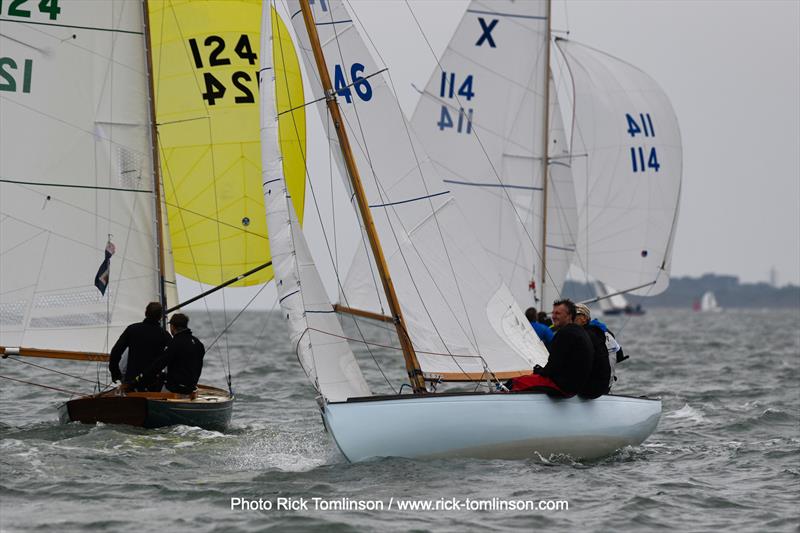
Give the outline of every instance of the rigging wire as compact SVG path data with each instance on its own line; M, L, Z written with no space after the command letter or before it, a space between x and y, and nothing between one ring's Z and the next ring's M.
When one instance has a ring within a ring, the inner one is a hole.
M29 385L31 385L57 391L72 396L82 396L85 394L78 392L69 390L61 388L37 383L19 379L3 375L0 375L0 379L1 378Z
M13 361L31 366L65 376L84 381L94 384L98 384L94 380L61 371L48 367L40 365L27 361L14 357L7 356L2 359ZM109 386L106 383L105 387Z

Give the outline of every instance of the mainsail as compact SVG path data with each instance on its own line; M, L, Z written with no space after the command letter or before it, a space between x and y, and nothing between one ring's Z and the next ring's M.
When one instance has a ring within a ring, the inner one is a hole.
M652 78L634 66L592 48L562 39L556 40L564 55L575 87L574 120L572 135L572 166L579 209L579 223L576 265L589 275L621 290L638 289L629 291L633 294L656 295L668 286L671 254L679 200L682 166L682 148L677 118L666 95Z
M150 1L151 36L159 145L173 256L177 273L208 284L218 284L267 262L270 256L261 183L261 160L258 116L258 53L262 0L192 1ZM282 145L284 171L298 217L302 222L305 190L305 114L302 82L296 53L290 42L283 49L287 73L278 89L278 112L294 111L280 115L281 128L292 128L291 140ZM272 280L272 268L267 268L237 282L235 286L260 284Z
M503 0L492 2L474 0L469 5L456 31L431 77L413 115L412 124L447 187L470 216L475 236L492 259L496 268L520 305L549 305L560 293L571 259L577 217L569 159L564 157L566 141L558 103L551 85L548 102L548 2ZM548 104L550 110L549 154L544 153ZM552 157L548 187L544 185L545 156ZM542 231L547 209L546 236ZM546 260L546 274L542 273L542 260Z
M429 377L472 380L528 374L536 363L545 364L547 353L530 328L514 299L473 237L463 214L436 172L407 123L386 78L374 62L342 2L315 2L312 7L325 55L328 59L348 134L351 138L366 194L405 320L405 326L414 346L423 373ZM375 289L369 255L363 249L351 268L345 286L345 302L350 306L381 313L386 306L383 294ZM314 72L314 61L297 2L291 0L290 7L303 58L309 72ZM322 114L326 115L323 90L318 78L310 76L313 93ZM338 162L338 141L331 130L329 140Z
M286 46L292 46L288 31L274 9L263 9L261 40L261 142L263 149L263 188L278 298L290 331L290 339L302 366L315 386L328 401L343 401L350 397L370 395L370 391L344 335L313 260L295 212L293 199L287 184L279 139L296 139L295 134L289 130L279 130L279 113L276 103L276 90L284 83L286 75L284 60Z
M146 302L159 299L153 167L151 152L147 73L141 2L126 1L29 3L24 11L5 6L0 23L0 74L0 115L4 124L0 144L0 346L25 346L46 349L106 352L127 324L140 319ZM104 297L93 283L109 241L116 247L110 262L110 283Z

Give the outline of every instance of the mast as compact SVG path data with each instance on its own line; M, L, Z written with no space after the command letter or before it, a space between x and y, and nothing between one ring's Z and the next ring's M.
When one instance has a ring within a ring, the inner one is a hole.
M152 61L152 49L150 45L150 18L148 0L143 0L144 41L148 81L148 92L150 119L150 130L153 173L154 193L156 221L156 239L158 262L158 282L159 300L163 309L167 308L164 272L165 268L163 234L164 230L162 212L160 161L157 139L155 101ZM161 317L162 327L166 328L166 312Z
M542 229L542 243L540 273L541 303L544 304L544 300L547 274L546 262L547 250L547 219L548 197L549 165L549 131L550 91L550 52L551 30L551 20L552 0L547 0L546 24L545 63L544 112L543 120L542 169L543 182L542 195L542 214L543 218Z
M408 375L414 392L418 394L426 392L424 380L413 346L406 330L402 313L374 223L354 158L341 114L332 85L308 0L300 0L304 21L314 55L323 89L326 96L326 103L338 137L342 153L373 254L402 350Z

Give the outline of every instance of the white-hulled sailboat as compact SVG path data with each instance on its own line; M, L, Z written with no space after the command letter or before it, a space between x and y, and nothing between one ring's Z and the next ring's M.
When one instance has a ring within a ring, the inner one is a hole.
M383 74L378 69L341 1L314 2L293 0L289 4L305 65L319 110L334 125L327 134L349 188L370 246L361 250L347 279L360 281L371 284L369 265L374 265L382 289L367 302L364 290L343 295L349 311L380 318L394 325L414 394L372 396L325 290L297 220L282 176L274 86L282 82L273 75L270 54L262 53L262 144L266 211L279 298L300 363L317 390L323 420L343 454L352 462L380 456L433 457L467 456L516 458L563 453L586 458L604 456L623 446L639 444L655 429L661 413L660 400L610 395L593 400L551 398L543 394L494 392L458 393L429 393L425 381L462 381L486 383L493 392L501 379L530 374L535 364L546 364L547 351L532 331L513 296L472 234L468 221L410 129ZM518 17L512 23L526 32L541 33L547 19ZM270 49L271 9L263 9L262 50ZM466 13L462 24L480 28L478 13ZM526 2L511 6L526 10Z

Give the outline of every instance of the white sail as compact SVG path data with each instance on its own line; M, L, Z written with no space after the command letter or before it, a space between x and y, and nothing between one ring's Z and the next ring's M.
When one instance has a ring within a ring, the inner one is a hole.
M617 290L596 279L593 283L597 297L600 298L597 303L602 311L609 314L621 312L630 307L628 302L623 294L618 294ZM613 295L609 297L604 297L612 293Z
M272 17L277 16L272 8L265 6L262 12L261 43L261 81L260 85L262 166L267 225L271 245L273 266L280 305L289 328L291 344L295 350L302 366L315 386L328 401L343 401L350 397L370 395L370 391L344 335L308 248L289 195L284 175L279 140L278 117L275 95L276 72L273 63Z
M0 25L0 86L0 113L4 128L0 140L0 345L105 352L128 323L141 320L146 303L158 299L156 234L142 5L139 1L27 2L24 17L6 1ZM94 284L109 236L116 249L111 259L109 283L104 297Z
M706 291L702 296L700 304L700 310L706 312L714 312L722 310L718 304L714 293L710 291Z
M542 169L546 79L547 1L515 2L504 0L490 3L478 1L471 2L429 80L413 114L412 125L446 185L470 217L475 236L487 251L510 290L521 305L533 304L532 282L536 279L534 268L540 263L541 243Z
M385 76L380 72L341 2L328 1L311 4L318 30L358 166L409 333L423 372L429 376L440 376L446 379L479 379L490 375L505 376L530 373L534 364L544 364L548 354L532 331L510 292L502 282L472 234L464 216L444 185L406 121ZM348 305L379 312L387 308L376 288L367 253L362 249L349 273L345 289L345 301ZM289 3L307 70L313 73L315 65L298 5L295 0ZM310 79L315 99L324 97L319 80L313 74ZM338 154L338 142L331 127L328 138ZM321 114L327 115L324 101L317 105Z
M676 116L666 95L654 80L636 67L594 49L559 38L556 42L566 58L575 89L572 166L579 206L579 233L576 264L587 274L622 290L639 287L630 294L656 295L668 286L672 243L676 221L682 170L681 138Z
M559 299L568 272L574 258L578 233L578 214L576 202L575 187L572 171L572 160L555 85L551 77L550 82L550 118L548 167L547 212L547 233L545 246L546 254L546 283L541 293L541 309L549 311L554 300Z

